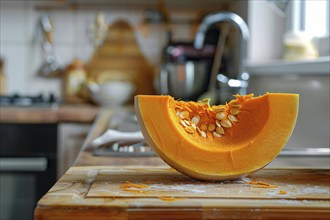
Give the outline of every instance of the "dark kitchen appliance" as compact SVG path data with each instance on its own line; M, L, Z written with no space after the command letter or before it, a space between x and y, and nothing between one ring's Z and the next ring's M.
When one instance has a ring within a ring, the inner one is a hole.
M5 123L1 122L0 127L0 220L33 220L33 212L37 202L50 188L56 182L57 166L57 123ZM8 107L18 106L23 107L50 107L57 104L56 99L53 95L47 96L33 96L33 97L13 95L14 96L0 96L0 111Z
M199 96L207 90L210 79L210 74L214 58L215 50L219 33L219 29L211 28L206 35L206 42L202 49L197 49L194 47L193 42L173 42L170 35L169 38L169 43L165 47L163 52L162 63L156 75L156 89L159 94L169 94L177 99L190 100L197 100ZM225 64L221 68L225 68Z

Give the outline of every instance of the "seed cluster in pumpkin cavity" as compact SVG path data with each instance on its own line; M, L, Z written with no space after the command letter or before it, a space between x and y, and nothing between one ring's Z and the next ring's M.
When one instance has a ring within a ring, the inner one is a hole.
M177 116L178 122L185 130L187 133L192 135L196 133L203 138L210 136L214 137L215 139L220 138L225 135L228 129L230 129L238 123L239 123L239 115L244 108L244 102L252 98L254 94L244 95L246 96L235 95L236 99L231 101L225 105L209 106L209 99L205 99L198 102L190 102L176 101L174 107L175 112Z

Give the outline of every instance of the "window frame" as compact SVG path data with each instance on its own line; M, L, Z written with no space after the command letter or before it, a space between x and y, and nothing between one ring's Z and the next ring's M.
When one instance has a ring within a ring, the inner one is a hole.
M289 1L288 3L288 7L285 14L286 14L286 30L289 31L305 31L306 17L306 1L312 1L310 0L301 0L299 1ZM330 36L329 38L330 32L330 20L329 22L330 16L330 1L326 1L326 33L324 36L318 37L320 36L315 36L313 37L313 41L315 44L319 53L320 57L330 56L330 51L329 46Z

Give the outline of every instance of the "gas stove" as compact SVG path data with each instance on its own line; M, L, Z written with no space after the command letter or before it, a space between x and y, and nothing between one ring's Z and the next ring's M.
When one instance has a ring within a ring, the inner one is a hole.
M16 94L11 95L7 96L0 96L0 106L4 107L8 106L9 107L49 107L57 106L59 104L59 100L55 97L55 95L51 93L52 94L47 95L41 94L33 96L27 96Z

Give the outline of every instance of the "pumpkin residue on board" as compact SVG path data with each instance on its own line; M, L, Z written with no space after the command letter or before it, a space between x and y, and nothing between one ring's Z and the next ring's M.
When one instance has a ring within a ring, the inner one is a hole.
M277 193L283 195L288 193L284 190L281 190Z
M141 193L144 191L142 190L140 189L146 188L150 187L149 186L145 184L140 184L132 183L128 181L126 181L126 182L120 185L120 188L124 191L130 192Z
M268 183L262 181L258 181L255 179L250 180L252 181L246 182L252 186L250 187L259 188L278 188L278 186L274 185L272 185Z
M182 198L177 198L166 196L158 196L156 197L164 201L170 202L184 199Z

